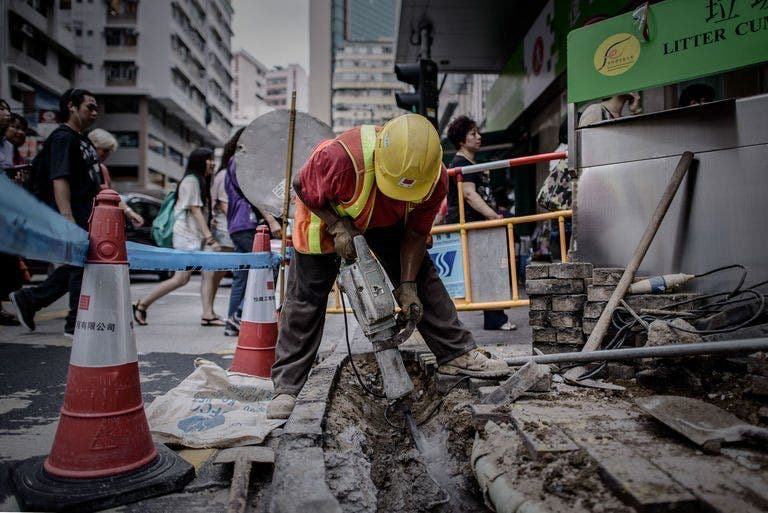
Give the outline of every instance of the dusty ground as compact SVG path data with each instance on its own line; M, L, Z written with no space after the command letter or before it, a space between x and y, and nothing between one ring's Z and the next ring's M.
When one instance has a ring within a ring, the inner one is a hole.
M427 442L426 455L417 451L403 424L402 416L393 411L385 417L386 400L367 396L358 383L348 364L343 370L326 419L326 453L327 481L345 511L384 512L400 511L407 512L432 511L481 512L486 510L478 494L469 463L473 432L467 402L471 398L465 390L454 390L441 402L429 380L424 380L416 365L408 366L415 387L413 411ZM369 356L354 357L360 374L366 384L380 391L376 362Z

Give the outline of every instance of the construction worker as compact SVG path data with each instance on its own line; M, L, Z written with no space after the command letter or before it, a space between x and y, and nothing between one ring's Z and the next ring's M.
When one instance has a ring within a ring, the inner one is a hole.
M426 241L441 203L447 192L447 171L442 163L442 150L437 132L426 118L414 113L392 119L381 128L369 125L354 128L318 145L293 181L297 199L293 243L296 250L288 280L286 299L282 309L275 361L271 374L276 393L267 410L267 418L287 418L308 376L321 342L328 296L337 276L341 258L352 261L356 256L352 238L362 233L396 287L394 294L407 320L412 313L411 305L421 307L415 312L424 312L416 325L438 362L440 373L481 377L501 377L509 372L504 361L489 358L477 350L473 335L459 322L455 307L426 252Z

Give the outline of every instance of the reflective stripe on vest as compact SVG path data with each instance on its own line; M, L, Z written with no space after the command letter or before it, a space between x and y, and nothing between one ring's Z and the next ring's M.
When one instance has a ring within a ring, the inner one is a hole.
M335 208L340 215L347 215L353 218L357 217L365 206L368 200L375 178L373 158L376 141L376 134L374 125L362 125L360 132L365 169L363 185L359 195L352 204L344 205L339 205Z
M360 134L364 164L363 183L359 193L350 203L336 205L332 205L338 215L356 219L364 209L369 200L375 180L374 164L373 159L376 140L376 131L374 125L361 125ZM307 239L310 254L322 254L321 233L321 219L315 214L310 212L310 222L308 228ZM345 147L348 153L350 151Z

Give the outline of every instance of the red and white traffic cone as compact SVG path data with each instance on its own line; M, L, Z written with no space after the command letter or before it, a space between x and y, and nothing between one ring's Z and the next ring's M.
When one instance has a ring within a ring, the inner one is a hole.
M125 239L124 212L119 208L120 196L112 190L99 192L90 222L89 246L79 302L65 395L58 427L50 455L43 461L38 458L23 463L13 475L18 499L24 509L43 510L73 509L82 510L101 509L181 489L194 475L194 469L165 447L153 444L141 394L137 354L131 314L129 271Z
M275 360L275 349L278 330L275 301L275 282L272 267L261 269L250 269L248 275L237 346L231 370L237 372L269 379L271 368ZM259 226L254 241L253 252L270 252L270 239L268 229L264 226Z

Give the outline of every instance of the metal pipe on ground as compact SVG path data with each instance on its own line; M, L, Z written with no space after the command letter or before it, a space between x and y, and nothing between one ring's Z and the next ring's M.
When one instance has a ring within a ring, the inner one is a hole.
M749 353L768 350L768 338L761 337L749 339L739 339L722 342L712 342L688 344L680 344L650 347L578 352L561 353L505 358L506 363L511 366L521 366L532 360L538 364L585 363L607 361L618 361L648 358L667 358L689 356L735 353Z

